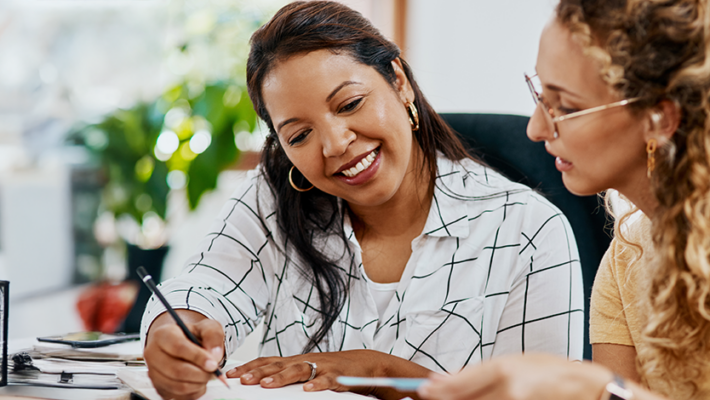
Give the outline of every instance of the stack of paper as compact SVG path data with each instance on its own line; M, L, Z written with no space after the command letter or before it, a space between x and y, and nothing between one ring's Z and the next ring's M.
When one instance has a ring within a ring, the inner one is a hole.
M134 364L144 365L142 358L142 348L140 342L129 342L98 348L73 348L67 345L39 342L35 342L30 349L12 356L12 361L8 378L9 384L21 384L50 387L101 389L120 389L126 387L117 377L118 370Z

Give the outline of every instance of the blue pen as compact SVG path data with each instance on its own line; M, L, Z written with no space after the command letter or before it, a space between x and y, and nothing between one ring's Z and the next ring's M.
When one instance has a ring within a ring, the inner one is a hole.
M381 387L391 387L403 392L414 392L424 383L428 381L428 379L422 378L392 378L382 377L372 378L348 376L337 376L337 382L345 386L358 386Z

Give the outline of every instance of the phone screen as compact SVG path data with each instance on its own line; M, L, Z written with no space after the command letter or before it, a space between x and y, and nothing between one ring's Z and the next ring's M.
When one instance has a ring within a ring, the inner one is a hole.
M139 334L106 334L99 332L88 332L81 332L69 333L65 335L42 337L38 337L37 340L41 342L57 343L70 345L73 347L82 348L101 347L124 342L137 340L141 339Z
M65 335L61 336L57 336L58 340L73 341L92 341L104 339L113 335L107 335L100 332L75 332L73 333L69 333Z

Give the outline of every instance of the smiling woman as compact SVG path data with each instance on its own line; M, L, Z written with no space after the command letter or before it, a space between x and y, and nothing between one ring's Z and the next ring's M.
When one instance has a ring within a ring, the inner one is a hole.
M184 274L164 284L162 291L199 337L206 349L191 345L155 301L150 303L144 316L145 355L153 382L164 397L198 398L223 354L231 354L261 319L266 323L258 359L227 372L228 377L240 377L243 384L260 384L267 388L305 381L304 390L349 390L335 381L338 375L424 377L431 371L449 372L500 355L529 351L548 352L572 359L582 358L583 305L580 264L569 223L557 209L530 188L511 182L467 155L453 131L442 121L423 96L399 50L356 12L337 2L314 1L289 3L253 35L247 73L249 92L256 110L269 129L260 167L253 171L249 182L233 194L196 256L189 261ZM358 391L384 398L402 398L392 389L362 388Z

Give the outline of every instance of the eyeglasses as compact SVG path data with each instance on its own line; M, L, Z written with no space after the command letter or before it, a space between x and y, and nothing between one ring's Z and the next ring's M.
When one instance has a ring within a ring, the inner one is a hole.
M538 91L533 80L538 75L529 76L525 74L526 83L533 97L534 102L538 106L542 106L543 115L545 115L548 124L554 128L554 135L556 139L560 133L556 123L575 118L616 107L624 106L637 101L641 98L636 98L626 99L608 104L594 107L582 110L559 116L555 116L554 108L547 103L542 96L541 91Z

